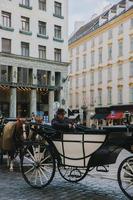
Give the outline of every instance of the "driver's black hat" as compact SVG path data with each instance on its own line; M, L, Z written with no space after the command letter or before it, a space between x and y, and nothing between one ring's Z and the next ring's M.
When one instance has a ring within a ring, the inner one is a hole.
M61 114L65 115L66 113L66 112L63 108L59 108L56 113L57 115L60 114Z

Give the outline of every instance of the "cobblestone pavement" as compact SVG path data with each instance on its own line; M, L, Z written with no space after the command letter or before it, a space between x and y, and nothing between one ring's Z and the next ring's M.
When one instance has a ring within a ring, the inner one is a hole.
M106 175L108 176L107 177L103 174L98 175L97 172L95 172L91 173L91 176L88 176L82 181L80 183L74 184L67 182L61 178L57 171L55 177L51 184L45 188L40 190L34 189L27 185L23 179L20 172L10 172L4 167L4 169L0 168L0 200L54 200L106 200L127 200L127 199L121 191L116 180L111 180L111 173ZM126 156L125 151L120 157L118 162ZM116 164L113 169L116 171Z

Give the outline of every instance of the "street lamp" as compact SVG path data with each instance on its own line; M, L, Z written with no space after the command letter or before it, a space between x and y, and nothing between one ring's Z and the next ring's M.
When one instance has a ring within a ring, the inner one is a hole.
M86 125L86 121L87 113L87 106L85 104L81 106L81 108L83 111L83 125L87 126Z

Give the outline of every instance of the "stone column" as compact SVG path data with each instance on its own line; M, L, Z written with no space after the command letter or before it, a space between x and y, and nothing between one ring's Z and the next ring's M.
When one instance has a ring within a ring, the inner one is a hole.
M54 102L54 91L49 91L49 122L51 122L52 118L53 120L54 114L53 104Z
M16 88L11 88L10 91L10 117L15 118L16 118L16 100L17 102L16 97Z
M54 116L53 103L54 105L54 91L49 91L49 100L48 98L49 106L49 121L50 123L53 118ZM51 71L50 84L51 86L55 86L55 72L53 71Z
M37 107L37 98L36 89L32 89L31 91L30 104L30 117L32 114L33 111L36 115Z

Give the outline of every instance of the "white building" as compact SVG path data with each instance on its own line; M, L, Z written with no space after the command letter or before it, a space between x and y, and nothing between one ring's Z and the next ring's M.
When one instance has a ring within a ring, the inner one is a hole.
M68 42L67 44L68 36L68 0L11 0L0 0L0 111L5 113L6 116L15 117L17 116L24 117L30 116L32 112L41 111L48 115L49 113L50 120L53 116L53 105L54 101L59 101L61 106L66 106L66 95L63 89L66 83L65 80L67 76L68 56L67 50Z
M89 123L90 116L95 113L99 115L98 117L100 118L100 114L110 113L111 111L122 112L128 111L133 112L133 0L121 0L118 4L114 5L109 9L100 15L96 17L88 23L80 28L69 40L69 50L70 54L69 58L71 63L69 71L69 105L72 110L78 109L82 114L85 110L84 118L87 118L87 122Z

